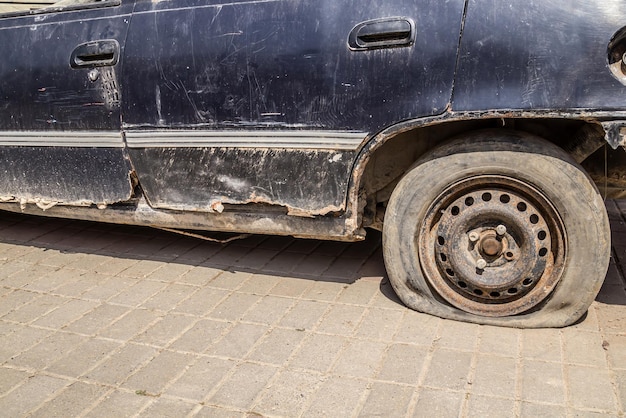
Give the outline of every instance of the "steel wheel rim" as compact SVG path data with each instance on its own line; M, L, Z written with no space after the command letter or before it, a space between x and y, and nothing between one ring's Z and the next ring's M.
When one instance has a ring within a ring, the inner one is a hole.
M541 192L531 185L509 177L496 175L484 175L462 180L448 187L429 208L416 238L418 256L429 285L445 300L452 305L469 313L495 317L514 315L531 310L541 304L550 295L562 276L566 251L566 238L563 222L551 203Z

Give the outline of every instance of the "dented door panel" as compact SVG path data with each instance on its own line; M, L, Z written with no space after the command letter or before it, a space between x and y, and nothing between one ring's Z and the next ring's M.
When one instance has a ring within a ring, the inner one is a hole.
M133 69L124 73L123 121L130 155L148 202L157 208L210 210L219 203L241 204L264 203L283 206L291 213L306 216L344 212L350 172L357 151L373 133L398 121L445 112L450 100L464 1L386 1L282 0L225 2L221 1L175 0L137 3L126 47L126 68ZM159 138L156 144L137 140L140 135ZM351 36L359 38L356 47L350 45ZM241 136L250 140L242 147Z
M85 205L113 203L129 199L133 191L130 178L131 166L126 156L121 129L121 103L120 76L124 42L132 10L132 3L122 4L104 1L96 7L87 3L84 9L80 7L59 8L37 11L37 13L0 17L0 143L0 166L4 167L0 182L0 200L25 203Z

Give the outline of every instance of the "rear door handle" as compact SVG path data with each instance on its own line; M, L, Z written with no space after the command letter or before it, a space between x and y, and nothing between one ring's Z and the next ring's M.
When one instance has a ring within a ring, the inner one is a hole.
M350 48L354 50L361 50L383 48L409 46L413 44L415 39L415 25L412 19L404 17L392 17L365 21L355 26L350 32L348 42Z
M118 62L120 49L118 41L110 38L106 40L93 41L78 45L73 51L70 58L70 64L72 68L98 67L105 66L113 66Z

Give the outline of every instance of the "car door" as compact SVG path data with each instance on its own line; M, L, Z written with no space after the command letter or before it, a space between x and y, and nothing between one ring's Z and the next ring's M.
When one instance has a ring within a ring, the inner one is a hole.
M80 205L105 204L128 200L132 193L131 166L125 154L120 122L120 91L118 78L121 70L123 46L133 6L132 2L109 0L96 1L65 0L42 9L17 11L0 15L0 132L0 200L37 204L43 207L56 204Z
M149 203L158 208L219 211L227 204L261 203L284 206L290 214L308 216L343 212L351 168L357 151L368 137L385 127L402 120L443 113L450 100L464 4L464 0L397 0L393 1L313 0L224 1L220 0L166 0L137 3L126 47L126 62L133 70L125 73L123 83L125 94L123 120L130 155Z

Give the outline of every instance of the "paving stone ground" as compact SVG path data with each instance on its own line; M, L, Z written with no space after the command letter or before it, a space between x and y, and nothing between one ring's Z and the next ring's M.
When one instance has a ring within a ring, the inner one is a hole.
M623 272L626 268L626 201L608 201L613 231L613 256L604 287L583 321L565 329L519 330L475 325L443 320L408 310L399 303L385 276L378 233L373 233L362 243L343 243L256 236L222 245L150 229L0 214L0 417L66 417L274 417L414 416L419 417L569 417L624 416L626 409L626 296Z

